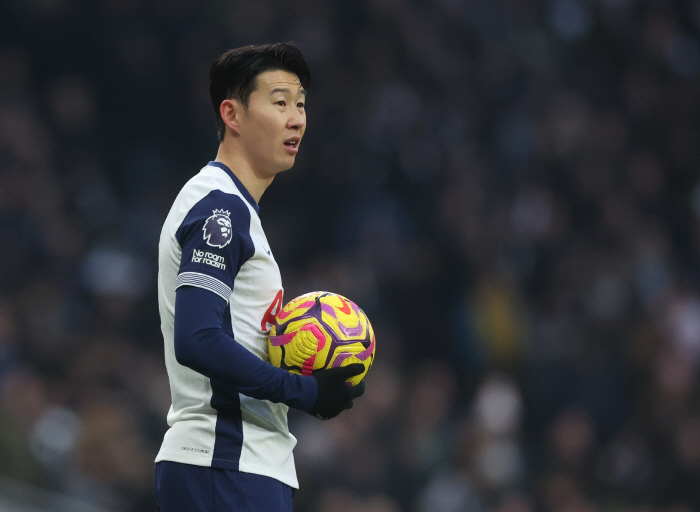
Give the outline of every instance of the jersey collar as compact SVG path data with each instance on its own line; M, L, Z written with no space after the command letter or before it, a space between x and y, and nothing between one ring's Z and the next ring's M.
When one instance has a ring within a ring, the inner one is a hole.
M217 167L225 171L232 179L243 196L255 210L259 215L259 206L255 201L252 196L245 187L235 174L231 171L229 167L224 164L220 162L214 161L210 161L207 166L212 166Z

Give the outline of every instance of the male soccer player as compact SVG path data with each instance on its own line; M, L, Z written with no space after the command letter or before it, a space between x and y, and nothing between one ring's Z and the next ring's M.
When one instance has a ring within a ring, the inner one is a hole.
M298 487L292 451L296 441L287 428L287 407L294 407L326 420L352 405L352 400L363 392L363 385L351 387L344 381L364 370L360 364L320 371L311 376L293 375L267 363L267 338L271 323L282 305L282 279L258 217L258 201L277 174L292 167L306 128L305 97L311 76L302 53L291 43L258 46L248 46L224 52L210 70L210 95L216 115L220 144L216 160L209 163L182 188L165 221L159 243L158 297L172 405L167 416L169 427L156 460L156 493L160 512L234 511L290 512L293 489Z

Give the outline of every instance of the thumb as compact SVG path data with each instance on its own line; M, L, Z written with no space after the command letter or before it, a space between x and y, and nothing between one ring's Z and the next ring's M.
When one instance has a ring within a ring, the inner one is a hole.
M365 384L364 380L358 384L352 387L351 391L351 395L353 399L359 397L363 395L365 391Z

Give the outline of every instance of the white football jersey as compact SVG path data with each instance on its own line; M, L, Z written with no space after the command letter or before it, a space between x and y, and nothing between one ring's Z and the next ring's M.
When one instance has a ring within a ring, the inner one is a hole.
M270 326L267 322L282 306L282 288L281 277L260 222L257 204L231 171L222 163L210 162L182 188L168 215L160 235L159 256L158 296L166 364L173 401L167 417L169 427L156 459L235 470L269 476L296 488L298 484L292 452L297 440L289 433L287 419L288 405L255 399L240 394L224 393L207 377L177 362L174 349L174 321L176 288L186 285L204 288L228 301L224 330L257 357L267 361L267 338Z

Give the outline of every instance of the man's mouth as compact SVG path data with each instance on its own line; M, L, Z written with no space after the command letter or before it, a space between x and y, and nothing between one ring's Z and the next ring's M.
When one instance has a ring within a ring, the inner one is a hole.
M289 138L285 141L284 142L285 147L287 148L287 152L291 155L296 155L298 152L298 148L300 140L300 137L294 137Z

